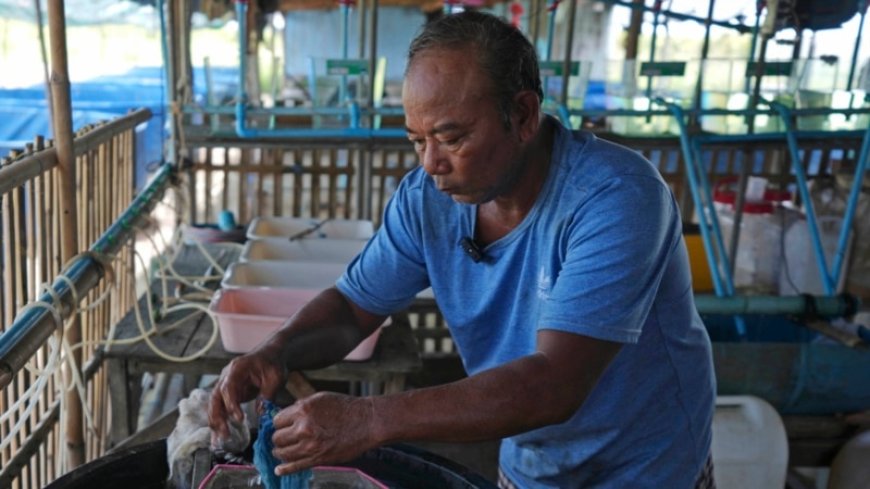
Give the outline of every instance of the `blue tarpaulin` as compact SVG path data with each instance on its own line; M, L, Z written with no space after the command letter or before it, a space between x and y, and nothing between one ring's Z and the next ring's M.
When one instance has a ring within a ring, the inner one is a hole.
M136 172L137 188L148 181L147 170L160 162L166 137L165 84L162 67L139 67L121 75L107 76L84 82L71 83L72 121L74 130L89 124L116 118L136 109L149 108L153 115L151 120L136 129L137 142L136 147L138 167ZM5 156L10 150L22 148L37 135L52 137L50 114L47 107L45 86L40 85L35 87L8 89L0 88L0 155ZM237 70L230 68L218 68L212 70L216 91L220 93L233 93ZM202 99L205 87L202 69L195 69L194 74L194 85L197 99Z
M104 77L86 82L72 83L70 88L72 104L72 123L74 130L89 124L116 118L136 109L147 108L152 111L152 119L136 129L137 144L136 149L139 166L136 171L137 187L147 181L146 169L161 160L165 120L163 75L160 67L136 68L123 75ZM27 88L0 89L0 154L5 155L11 150L22 148L37 135L52 137L51 121L46 99L46 88L41 85Z

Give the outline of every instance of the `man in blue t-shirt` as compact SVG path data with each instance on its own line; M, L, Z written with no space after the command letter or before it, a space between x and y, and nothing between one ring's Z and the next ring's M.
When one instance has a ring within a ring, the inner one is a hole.
M541 87L534 49L518 30L489 15L465 11L428 25L411 45L403 93L407 132L422 164L404 179L385 211L383 225L333 288L322 293L255 351L234 360L223 373L211 405L212 426L221 432L228 416L240 417L239 403L260 394L271 398L288 371L319 367L339 360L392 313L408 306L419 291L431 286L469 376L459 382L392 395L359 398L324 392L297 402L275 416L275 454L283 461L279 473L346 460L383 443L418 440L467 441L502 438L500 486L511 488L689 488L713 486L710 458L711 426L715 391L709 339L694 306L688 263L677 204L655 168L636 153L585 133L569 131L541 112Z

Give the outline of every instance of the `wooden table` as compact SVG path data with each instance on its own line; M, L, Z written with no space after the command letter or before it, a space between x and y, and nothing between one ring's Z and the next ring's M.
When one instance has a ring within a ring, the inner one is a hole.
M136 432L141 390L142 377L145 372L166 372L193 375L218 374L236 354L227 352L219 339L204 354L193 361L179 363L161 357L143 341L127 345L114 344L103 351L107 362L112 410L112 442L116 443ZM384 328L371 358L365 361L341 362L326 368L304 372L307 377L318 380L359 382L364 393L373 394L398 392L403 389L406 375L420 369L421 361L418 346L405 314L393 315L392 325ZM153 342L160 350L177 357L189 356L206 346L212 333L212 322L205 313L197 312L173 329L151 337ZM203 275L209 263L195 247L185 246L173 263L176 272L182 275ZM117 325L112 339L117 340L139 336L140 332L135 313L132 309ZM221 256L218 261L223 266L235 260L239 250L221 253L215 244L206 247L213 256ZM189 315L192 310L174 312L160 319L155 326L159 330ZM146 297L141 297L138 304L147 325ZM176 282L170 281L168 289L171 295L176 288ZM160 294L159 280L152 288L152 293Z

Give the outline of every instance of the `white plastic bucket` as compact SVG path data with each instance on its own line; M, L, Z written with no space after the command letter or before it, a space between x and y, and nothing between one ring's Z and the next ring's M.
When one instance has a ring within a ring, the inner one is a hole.
M753 396L718 396L716 402L716 406L713 422L712 454L715 480L718 489L756 489L783 488L785 484L788 461L788 442L784 426L778 413L768 402Z
M793 223L785 233L785 247L782 266L779 276L779 295L795 295L805 293L816 295L826 295L810 235L808 223L805 218ZM822 216L817 219L823 249L829 272L832 273L833 259L838 244L842 218L834 216ZM836 286L836 292L842 291L845 282L846 274L844 269ZM851 238L850 243L846 248L843 264L848 264L851 251Z
M830 476L827 489L866 489L870 484L870 451L870 431L865 431L854 436L841 448L832 462Z

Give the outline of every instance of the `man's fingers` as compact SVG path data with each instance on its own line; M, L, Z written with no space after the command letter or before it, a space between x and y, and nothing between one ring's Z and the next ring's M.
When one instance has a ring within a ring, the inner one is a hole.
M240 405L240 401L236 395L226 386L226 382L224 380L219 387L219 391L223 404L224 408L228 414L238 421L243 421L244 417Z
M314 466L317 462L315 455L311 450L306 450L304 445L309 445L298 439L290 432L284 438L284 443L280 445L275 444L271 455L282 462L276 469L276 474L281 475L292 473L310 467ZM273 435L273 442L276 440ZM278 468L282 469L279 472Z
M316 460L310 457L308 458L298 459L291 462L284 463L279 465L275 468L275 474L279 476L287 475L306 469L310 468L316 465Z
M223 398L218 391L212 393L209 404L209 409L208 416L210 428L221 438L227 438L229 435L229 430L226 421L226 410L224 404Z
M275 427L277 433L283 428L287 428L294 424L294 421L299 418L300 414L299 413L302 406L302 402L298 401L280 410L273 418L273 424Z

